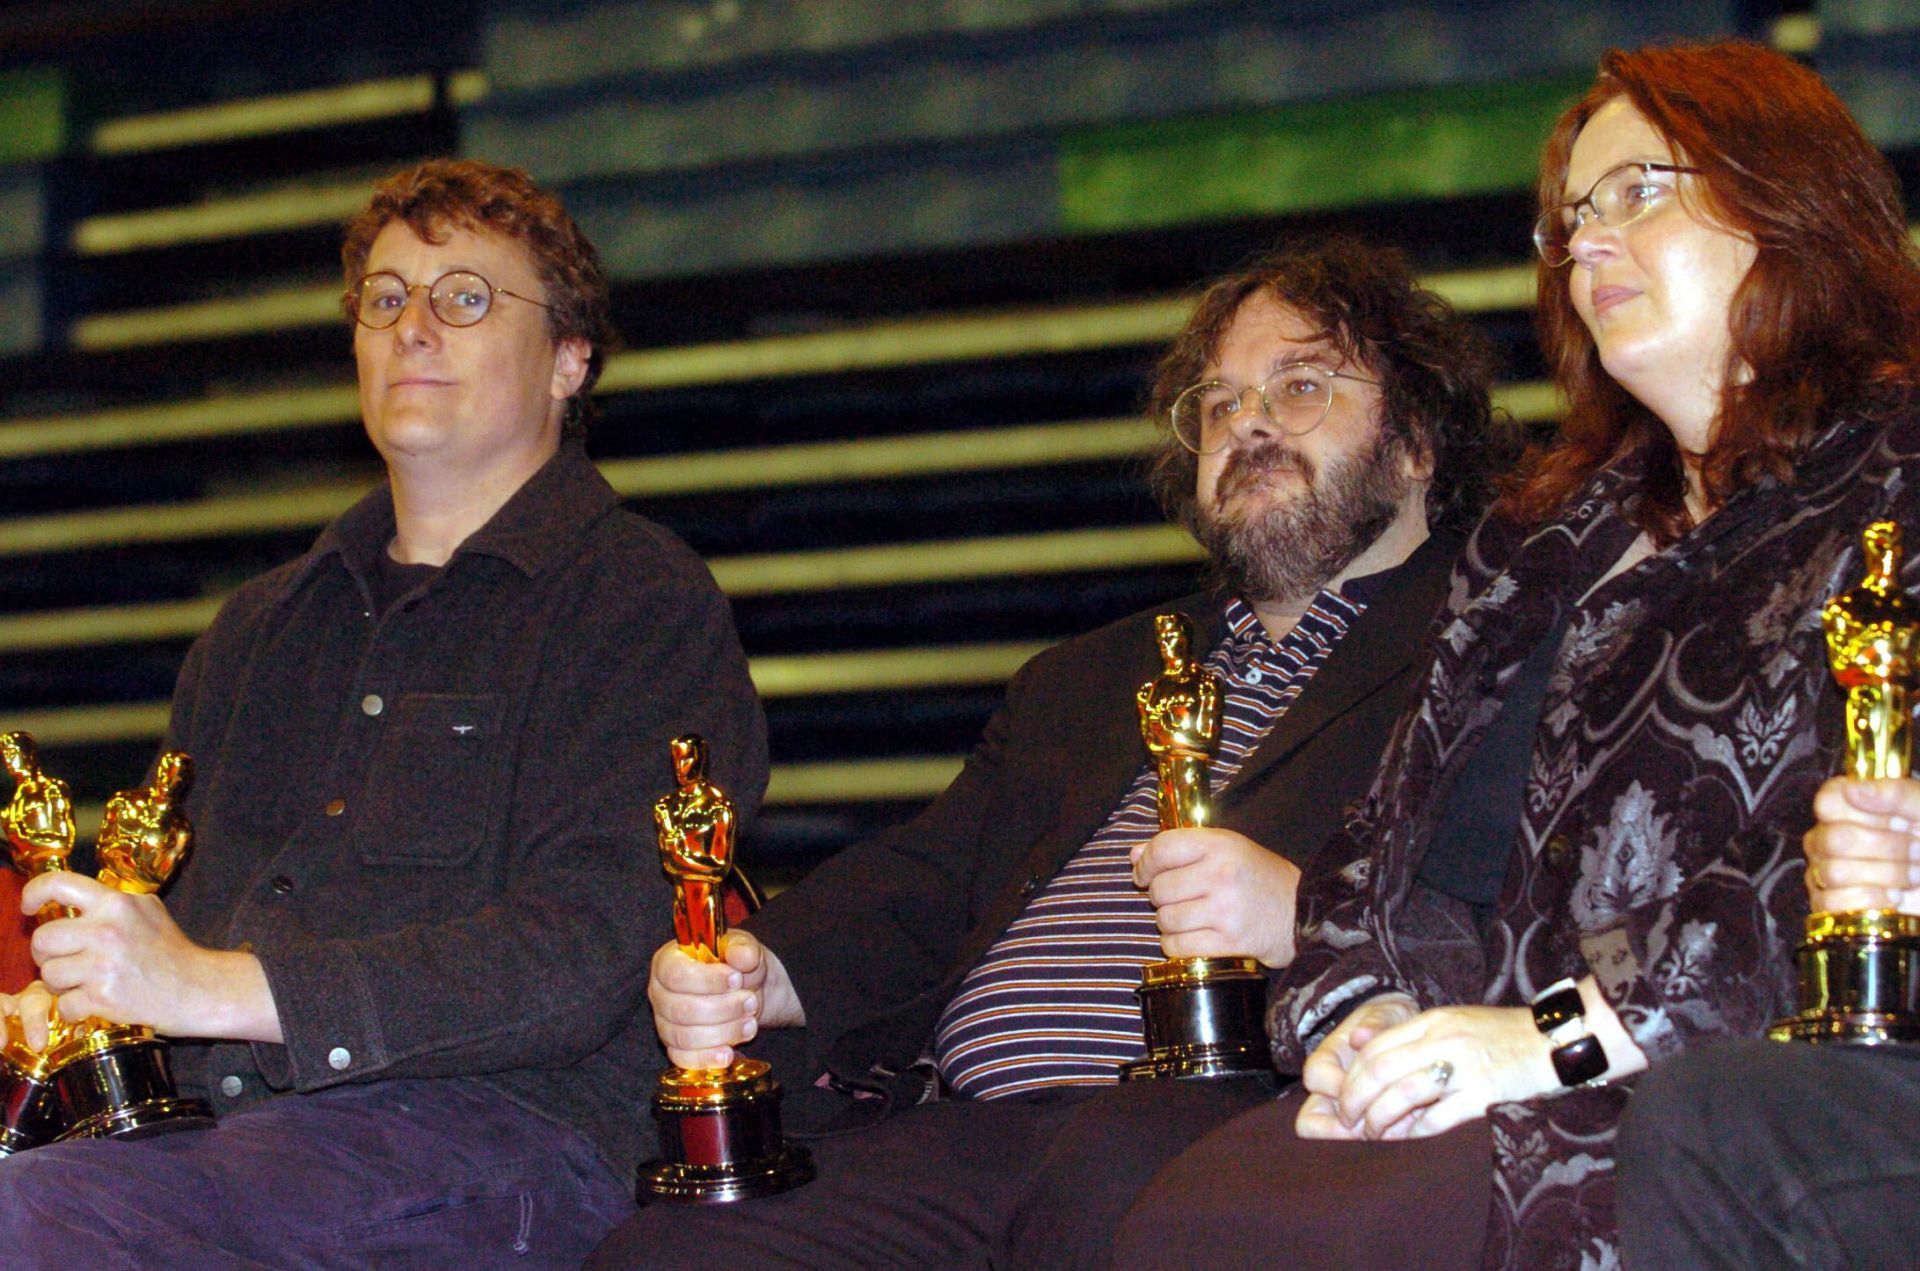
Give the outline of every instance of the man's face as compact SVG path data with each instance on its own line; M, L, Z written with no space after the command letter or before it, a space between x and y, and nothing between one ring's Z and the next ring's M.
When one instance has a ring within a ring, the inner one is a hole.
M354 340L363 419L367 432L392 471L472 482L479 488L513 490L543 464L557 448L565 402L584 380L589 350L585 340L552 341L545 308L499 292L503 289L541 302L547 299L530 256L522 245L491 233L449 228L438 245L422 241L406 223L396 221L383 228L372 244L364 272L393 272L409 284L431 284L453 269L478 273L496 289L490 310L478 324L461 328L447 326L431 312L426 286L413 291L397 323L381 331L356 324Z
M1381 429L1381 388L1343 375L1332 380L1334 396L1323 422L1305 435L1289 436L1252 408L1243 411L1225 448L1197 458L1196 534L1226 575L1229 585L1252 603L1283 602L1310 597L1355 559L1399 516L1409 500L1424 499L1424 473L1407 446ZM1373 380L1371 368L1349 364L1332 343L1315 337L1316 325L1262 291L1242 303L1202 376L1240 389L1259 385L1284 364L1303 361Z

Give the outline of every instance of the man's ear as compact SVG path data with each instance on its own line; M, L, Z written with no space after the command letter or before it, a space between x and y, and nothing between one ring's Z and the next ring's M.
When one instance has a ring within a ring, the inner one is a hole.
M555 347L555 365L549 393L554 401L564 401L579 392L586 379L591 357L591 344L583 338L573 337L558 342Z

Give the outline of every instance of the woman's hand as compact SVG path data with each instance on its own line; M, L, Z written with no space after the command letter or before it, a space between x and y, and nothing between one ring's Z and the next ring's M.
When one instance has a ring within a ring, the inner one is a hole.
M1523 1007L1451 1006L1429 1010L1373 1036L1349 1066L1334 1113L1354 1138L1398 1139L1430 1136L1485 1114L1491 1104L1524 1099L1562 1088L1552 1062L1552 1042L1537 1029L1530 1009Z
M1366 1136L1338 1113L1349 1070L1363 1049L1379 1034L1418 1016L1418 1006L1411 997L1400 993L1389 993L1373 998L1356 1008L1317 1046L1304 1064L1301 1080L1309 1095L1296 1119L1296 1132L1303 1138L1330 1139L1358 1139Z
M1808 864L1805 879L1813 911L1833 912L1866 909L1895 909L1920 915L1920 836L1920 782L1910 778L1871 780L1835 777L1824 782L1813 801L1816 823L1803 839Z

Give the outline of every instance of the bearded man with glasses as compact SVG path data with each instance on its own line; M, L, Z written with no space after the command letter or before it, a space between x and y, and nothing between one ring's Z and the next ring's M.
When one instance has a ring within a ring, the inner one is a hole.
M168 896L127 896L70 872L28 886L35 907L55 899L80 915L42 925L34 941L43 981L0 1003L43 1046L48 1013L151 1024L170 1037L179 1084L212 1102L216 1126L133 1141L58 1142L0 1160L0 1249L29 1266L496 1265L571 1265L631 1210L631 1176L654 1146L639 1117L660 1064L641 1001L648 955L672 914L653 851L635 837L673 781L668 741L690 732L706 738L716 779L750 817L766 785L765 727L724 598L699 560L666 531L626 511L583 452L590 390L611 340L607 287L594 251L557 200L517 172L469 161L431 161L387 179L346 229L343 262L363 421L388 480L328 527L308 554L242 587L187 656L166 744L194 755L200 776L185 802L197 839Z
M650 995L668 1056L683 1066L723 1066L746 1041L784 1070L789 1131L836 1131L812 1142L820 1177L788 1195L698 1210L647 1208L596 1252L596 1266L693 1264L717 1250L749 1265L1062 1265L1099 1262L1114 1223L1157 1167L1197 1137L1273 1093L1270 1080L1117 1081L1119 1066L1145 1050L1136 988L1143 965L1163 957L1250 956L1275 969L1294 957L1293 893L1301 869L1369 781L1482 489L1489 452L1489 355L1470 327L1415 281L1399 255L1342 239L1276 253L1209 288L1161 365L1152 404L1165 429L1153 480L1170 514L1197 534L1215 564L1216 584L1062 645L1023 667L961 776L916 820L838 855L726 938L723 964L698 963L668 943L655 954ZM1163 669L1153 619L1168 610L1193 619L1192 655L1220 677L1221 745L1210 771L1213 827L1158 831L1155 768L1142 744L1134 694Z

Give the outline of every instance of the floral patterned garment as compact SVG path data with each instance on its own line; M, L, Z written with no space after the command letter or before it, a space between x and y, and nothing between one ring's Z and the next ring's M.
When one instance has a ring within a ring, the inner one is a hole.
M1489 518L1465 550L1437 625L1424 691L1397 725L1379 778L1301 884L1302 953L1277 986L1268 1018L1279 1066L1293 1071L1347 1006L1383 990L1407 991L1424 1007L1465 1002L1519 1007L1560 978L1592 972L1653 1064L1718 1036L1754 1036L1794 1006L1791 954L1807 910L1800 843L1818 784L1839 766L1842 697L1827 671L1819 607L1861 574L1860 530L1872 519L1900 520L1920 558L1920 411L1886 423L1836 425L1803 456L1793 485L1766 481L1743 490L1691 534L1585 595L1637 538L1621 507L1639 480L1638 455L1596 476L1558 519L1529 531ZM1612 1139L1631 1081L1492 1108L1495 1183L1486 1260L1491 1267L1614 1267ZM1504 887L1491 915L1477 922L1464 905L1413 881L1451 787L1529 654L1564 617L1568 623L1547 688Z

